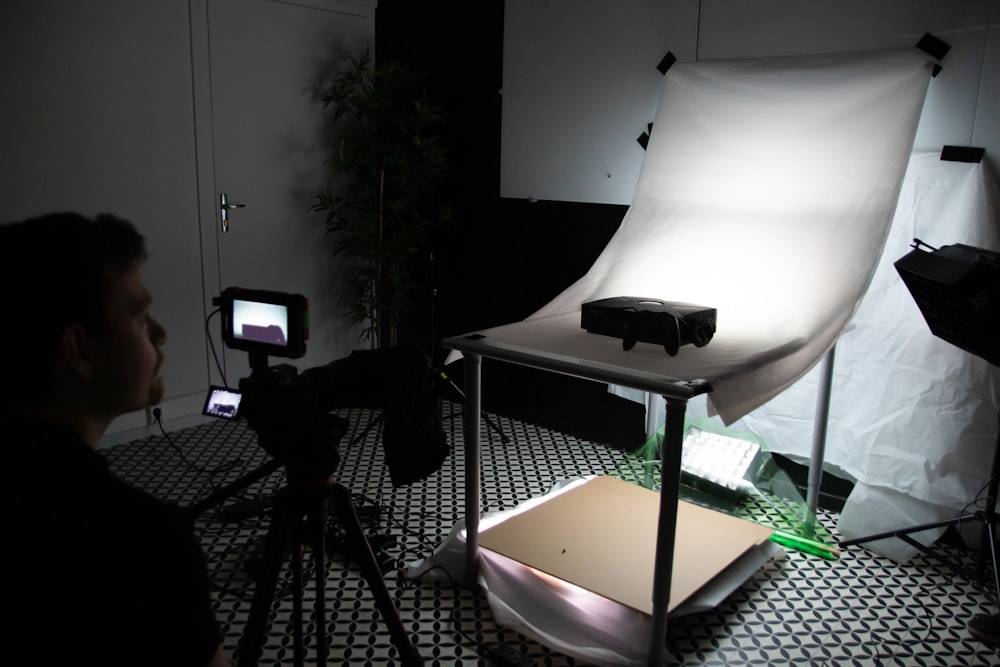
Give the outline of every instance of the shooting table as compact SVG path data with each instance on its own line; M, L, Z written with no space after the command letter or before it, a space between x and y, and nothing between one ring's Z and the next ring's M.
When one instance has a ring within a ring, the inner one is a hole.
M527 320L443 340L443 346L464 354L466 398L463 412L466 477L465 519L467 531L466 570L469 585L475 586L478 569L479 521L481 509L480 428L481 406L481 359L485 357L596 381L630 387L662 396L666 404L666 413L652 597L653 607L648 665L662 665L666 634L677 519L683 432L687 402L693 397L710 392L714 381L725 380L756 369L768 361L780 357L797 346L787 343L748 355L744 341L728 341L721 330L706 347L683 346L675 357L669 356L661 346L639 343L629 351L623 350L621 339L589 333L581 328L579 311Z

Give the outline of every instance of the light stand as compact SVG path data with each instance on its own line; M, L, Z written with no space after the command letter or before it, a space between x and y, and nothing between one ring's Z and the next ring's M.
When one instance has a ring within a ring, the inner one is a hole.
M983 567L988 556L992 569L995 600L1000 602L1000 569L998 561L995 527L1000 522L995 508L1000 484L1000 432L998 435L991 470L991 476L987 489L986 507L973 513L963 513L960 517L922 524L907 528L870 535L840 542L842 547L894 537L901 539L925 554L935 558L952 568L955 572L981 584L983 583ZM928 530L959 526L973 521L981 523L982 530L975 572L970 573L958 563L943 557L937 552L914 539L911 535Z
M895 267L915 300L933 334L996 365L1000 365L1000 338L996 335L1000 328L1000 253L958 244L935 249L914 238L913 250L895 263ZM988 557L992 567L995 602L1000 604L1000 579L995 528L999 522L996 506L1000 484L1000 427L998 427L985 508L953 518L843 541L842 546L848 546L893 537L901 539L922 552L948 564L956 573L969 575L965 568L945 558L911 537L914 533L960 525L972 521L980 522L982 528L976 570L969 578L982 584L984 563Z
M433 351L437 344L435 336L436 301L438 293L435 281L435 268L433 251L429 254L430 272L430 316L429 320L431 353L429 355L436 377L447 383L459 396L464 406L466 395L458 386L437 364ZM481 410L480 417L486 425L497 433L502 444L509 444L509 438L489 417L485 412ZM450 419L462 415L462 410L456 410L441 418Z

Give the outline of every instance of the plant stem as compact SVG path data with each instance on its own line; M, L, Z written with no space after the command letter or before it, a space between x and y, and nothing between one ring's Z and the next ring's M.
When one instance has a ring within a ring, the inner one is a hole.
M378 212L378 250L376 258L376 268L375 291L373 304L374 344L375 348L381 348L382 308L380 302L382 283L382 258L384 246L384 198L385 168L379 168L379 184L377 208Z

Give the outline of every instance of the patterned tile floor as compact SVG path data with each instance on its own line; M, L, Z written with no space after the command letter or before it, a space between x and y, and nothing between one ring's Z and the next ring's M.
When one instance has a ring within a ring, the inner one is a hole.
M996 610L991 600L974 585L931 558L918 557L903 567L857 546L846 549L836 561L790 551L785 558L770 561L716 610L670 621L667 640L670 665L756 665L779 666L1000 665L1000 654L969 637L965 624L973 614ZM392 535L396 543L387 549L385 582L405 628L428 665L488 665L481 652L486 644L504 643L525 653L538 665L582 664L496 624L482 592L452 585L408 580L401 575L406 563L428 555L463 514L463 457L461 419L454 404L443 404L444 423L454 450L440 471L416 484L393 490L382 459L378 421L365 433L378 411L355 408L338 412L350 421L350 431L341 441L338 481L353 493L367 533ZM245 476L270 460L246 424L217 421L141 440L102 449L120 476L158 496L188 506ZM495 429L483 423L482 469L484 510L503 510L548 491L555 482L569 477L608 472L621 462L621 451L492 414ZM223 520L222 507L269 498L286 485L280 469L226 497L226 501L203 512L197 523L216 589L216 607L229 654L237 658L250 609L261 545L269 524L268 515L252 513L241 520ZM330 664L396 665L401 663L360 569L336 552L330 555L325 580L326 622ZM291 665L294 642L292 616L295 597L287 567L282 567L259 665ZM314 585L308 584L303 593L306 664L315 664ZM945 545L942 554L969 565L975 559L969 554ZM836 516L822 510L819 518L835 537ZM306 577L316 571L307 558Z

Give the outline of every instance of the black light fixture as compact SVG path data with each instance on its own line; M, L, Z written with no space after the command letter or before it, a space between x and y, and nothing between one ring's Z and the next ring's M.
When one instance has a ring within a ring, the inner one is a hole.
M936 249L914 238L913 250L895 262L896 269L918 306L932 334L995 365L1000 365L1000 253L961 244L949 245Z
M915 238L910 253L893 263L934 335L995 365L1000 365L1000 253L961 244L949 245L936 249ZM1000 430L998 433L984 507L973 512L964 512L958 517L843 541L841 547L893 537L899 538L926 554L943 560L958 572L966 571L961 565L944 558L910 536L926 530L960 526L964 523L978 522L982 528L977 564L974 572L965 572L972 580L984 584L984 567L988 562L996 599L1000 602L1000 559L995 528L1000 522L996 507L1000 484Z

